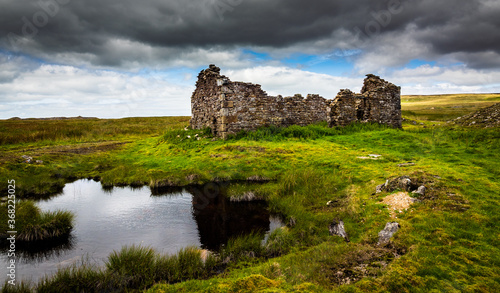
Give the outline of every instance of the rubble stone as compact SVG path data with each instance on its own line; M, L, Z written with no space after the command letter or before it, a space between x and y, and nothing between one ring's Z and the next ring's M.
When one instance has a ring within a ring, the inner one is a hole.
M344 224L342 220L334 220L329 226L329 231L331 236L336 235L342 237L347 242L349 242L349 239L344 227Z
M388 224L387 222L385 228L381 231L379 233L379 239L377 245L383 245L388 244L392 236L398 231L400 227L399 223L395 222L389 222Z

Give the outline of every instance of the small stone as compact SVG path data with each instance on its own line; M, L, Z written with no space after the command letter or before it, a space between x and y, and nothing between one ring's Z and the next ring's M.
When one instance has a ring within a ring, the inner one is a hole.
M24 163L31 164L33 163L33 158L29 156L25 155L24 155L22 156L21 156L24 161Z
M329 229L330 235L336 235L342 237L347 242L349 242L349 239L344 227L344 224L342 220L335 220L330 224Z
M423 186L417 187L419 188L411 193L422 195L420 196L424 196L425 195L426 187L422 185Z
M392 236L398 231L400 227L399 223L395 222L391 222L387 223L384 229L378 233L379 237L379 239L377 245L384 245L389 243Z
M338 206L339 204L339 200L331 200L327 202L326 205L329 206Z
M376 186L376 193L381 193L388 184L389 182L389 180L385 180L387 181L383 184L379 184L381 185Z
M410 162L408 163L403 163L396 165L399 167L414 166L417 164Z
M411 185L411 180L408 178L404 178L401 180L401 184L403 188L403 190L409 190L409 189Z

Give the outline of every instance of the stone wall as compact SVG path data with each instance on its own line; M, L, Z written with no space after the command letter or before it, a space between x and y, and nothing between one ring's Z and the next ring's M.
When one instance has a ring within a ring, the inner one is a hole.
M254 130L259 127L272 124L277 126L306 125L327 120L330 126L344 126L356 121L365 122L376 122L390 125L394 127L401 127L400 94L400 88L373 75L367 75L361 94L355 94L348 90L342 90L334 100L327 100L317 95L309 95L305 98L299 95L291 97L270 96L256 84L230 81L227 77L220 75L220 69L212 64L209 68L200 72L191 100L192 108L191 128L196 129L207 127L211 128L215 135L223 137L231 133L236 133L242 130Z
M397 128L402 128L401 106L400 95L400 87L386 81L375 75L368 74L364 81L364 85L359 95L349 90L341 90L335 99L329 102L327 108L328 116L327 120L330 127L337 126L345 126L354 122L360 122L364 123L369 122L384 124Z

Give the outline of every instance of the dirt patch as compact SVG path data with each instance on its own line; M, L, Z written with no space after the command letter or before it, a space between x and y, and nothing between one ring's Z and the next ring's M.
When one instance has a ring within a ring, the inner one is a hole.
M112 143L94 144L72 147L74 146L63 146L63 148L55 150L56 151L48 151L51 153L65 153L82 154L86 154L98 152L103 151L108 151L116 149L121 146L131 142L114 142Z
M407 192L396 192L398 193L391 194L385 197L382 202L387 205L391 216L391 218L396 218L397 213L402 213L402 212L407 210L412 204L419 201L418 199L410 197L409 193Z
M60 153L85 154L93 153L101 151L108 151L116 149L123 145L131 143L129 140L125 142L104 142L90 143L86 143L71 145L62 145L42 147L38 148L34 148L22 149L16 150L16 152L28 153L34 155L32 156L37 156L45 154L56 154Z

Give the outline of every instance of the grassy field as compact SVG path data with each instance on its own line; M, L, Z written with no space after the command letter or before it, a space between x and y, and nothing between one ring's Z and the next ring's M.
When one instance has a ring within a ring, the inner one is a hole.
M446 95L434 95L420 96L416 95L410 96L401 96L403 115L409 119L413 119L435 121L446 121L454 119L477 110L500 102L500 94L450 94Z
M474 105L488 105L496 101L499 95L462 96L403 97L404 117L418 122L406 121L400 130L369 124L330 129L323 124L283 129L271 127L237 135L227 140L214 140L207 132L186 129L189 117L136 118L113 120L72 121L1 121L0 176L2 183L14 178L18 184L18 195L24 197L47 196L61 188L64 183L78 178L99 177L103 185L148 185L153 188L228 180L269 179L269 183L254 185L235 184L230 187L229 194L236 197L249 190L267 200L272 211L279 214L288 227L278 230L263 244L253 238L233 239L227 250L220 251L214 267L224 267L222 274L205 273L191 274L190 280L165 277L155 278L153 274L138 280L135 288L152 292L500 292L500 208L500 133L498 129L464 128L446 125L445 121L477 109ZM397 211L394 218L382 200L392 192L375 193L375 187L388 179L407 175L414 182L427 186L426 196L417 196L420 201L406 210ZM38 284L38 289L69 285L81 276L101 276L102 270L112 272L103 276L111 278L134 269L121 262L117 254L107 269L81 268ZM388 245L377 245L379 231L390 221L397 221L401 227ZM342 219L351 242L329 235L328 226L335 219ZM28 164L21 161L22 154L44 162ZM148 258L159 258L149 251L139 251ZM381 155L376 159L363 159L371 154ZM76 136L72 129L80 129ZM30 132L45 133L37 136ZM120 255L129 253L125 248ZM142 261L135 262L140 267Z

